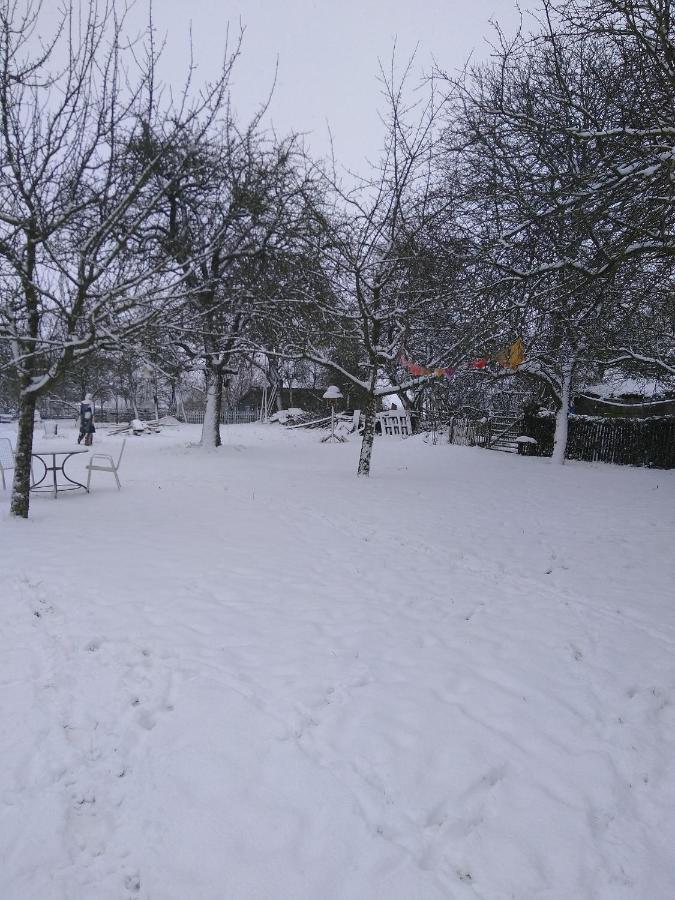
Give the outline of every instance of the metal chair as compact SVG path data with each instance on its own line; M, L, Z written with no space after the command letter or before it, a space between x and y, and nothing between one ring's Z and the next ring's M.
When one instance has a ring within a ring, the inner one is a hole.
M88 470L87 485L87 491L89 491L92 471L101 471L113 473L117 483L118 489L121 489L121 484L119 479L118 472L120 466L126 443L126 437L122 443L119 455L116 462L114 460L112 456L108 454L96 453L92 455L86 469ZM107 461L102 463L97 460Z
M9 438L0 438L0 475L2 482L3 490L6 490L5 470L15 469L15 459L13 446Z

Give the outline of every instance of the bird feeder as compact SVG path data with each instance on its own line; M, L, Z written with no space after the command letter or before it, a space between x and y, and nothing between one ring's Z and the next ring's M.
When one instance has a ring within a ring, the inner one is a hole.
M342 399L343 396L338 386L330 385L323 395L323 399L327 401L331 410L331 431L329 435L322 439L322 442L344 442L344 438L335 434L335 409L337 400Z

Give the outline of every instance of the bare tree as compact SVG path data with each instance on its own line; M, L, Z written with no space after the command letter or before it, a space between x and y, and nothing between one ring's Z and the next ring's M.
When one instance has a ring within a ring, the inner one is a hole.
M152 179L162 159L189 125L194 136L202 135L223 97L223 80L190 102L190 83L178 105L164 100L154 77L155 53L152 41L131 46L124 33L125 19L113 3L65 4L51 41L42 43L42 3L0 0L0 272L1 278L0 339L9 346L20 387L20 407L15 474L11 507L13 516L28 516L34 414L38 397L50 389L71 365L102 345L112 346L122 336L136 334L158 311L160 302L173 297L182 278L151 245L146 225L155 216L165 189ZM147 143L152 132L163 134L140 170L131 164L133 147Z
M405 100L411 60L399 79L392 65L391 73L380 72L387 109L384 122L386 128L384 152L369 178L359 180L355 189L347 192L332 178L333 209L316 212L325 229L317 250L321 273L308 283L312 301L288 318L296 327L289 335L288 352L325 367L352 383L365 397L365 422L358 475L369 476L378 398L407 385L392 384L391 377L396 372L396 360L411 330L440 298L435 287L412 289L411 271L421 233L442 216L446 202L434 190L433 165L437 108L433 91L409 105ZM346 346L355 349L353 354L344 353Z
M469 70L462 79L450 79L453 115L447 134L450 153L460 162L466 223L472 234L476 254L493 267L495 283L512 296L502 309L528 343L528 360L519 370L547 387L557 409L554 461L563 461L567 430L567 411L577 375L606 359L617 336L619 318L626 324L644 302L640 282L670 251L673 209L671 149L664 149L669 126L663 120L665 90L660 93L661 115L640 102L643 89L636 74L656 71L657 63L636 37L621 36L621 15L632 17L627 4L607 0L604 24L588 3L556 4L542 0L539 31L508 39L498 30L494 61ZM633 16L634 28L651 29L647 9L641 25Z
M274 140L259 131L259 115L244 131L239 131L227 108L208 144L199 147L188 167L180 165L175 173L169 164L159 177L167 182L163 214L156 231L162 246L180 268L191 296L176 318L163 322L164 333L189 359L203 363L206 381L206 407L201 445L211 447L220 445L220 421L224 378L238 373L242 354L247 353L255 343L253 334L261 335L267 317L283 289L282 273L308 221L305 196L312 190L312 174L296 138Z

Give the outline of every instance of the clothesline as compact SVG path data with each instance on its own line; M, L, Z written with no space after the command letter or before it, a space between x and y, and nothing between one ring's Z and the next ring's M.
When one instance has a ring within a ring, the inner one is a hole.
M505 368L515 369L524 362L524 345L522 339L518 338L509 347L492 357L482 357L467 361L466 365L471 368L478 369L483 369L491 362L497 362ZM429 368L407 359L401 352L397 358L401 365L408 370L413 377L417 377L433 375L450 381L460 367L439 367Z

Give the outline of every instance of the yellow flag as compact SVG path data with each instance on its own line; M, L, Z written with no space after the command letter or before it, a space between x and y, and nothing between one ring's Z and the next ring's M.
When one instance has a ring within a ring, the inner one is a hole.
M524 362L524 345L522 339L518 338L509 348L508 355L508 368L516 368Z

